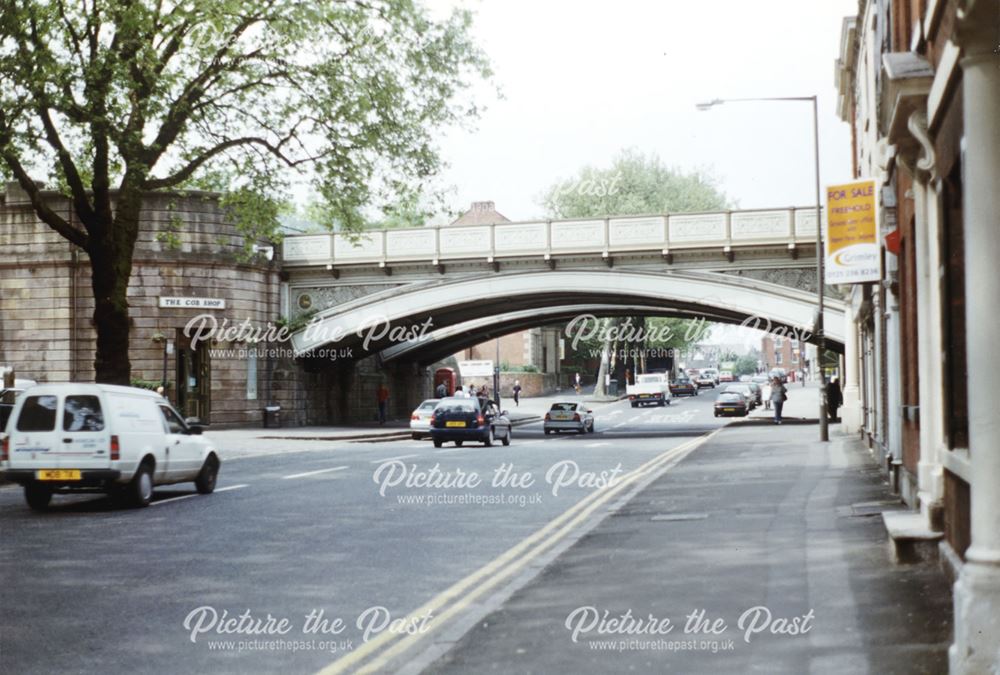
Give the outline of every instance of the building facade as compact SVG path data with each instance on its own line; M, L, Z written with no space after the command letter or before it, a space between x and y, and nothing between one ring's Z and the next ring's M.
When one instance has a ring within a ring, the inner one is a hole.
M184 327L199 316L219 322L247 319L255 325L265 325L278 317L279 273L275 262L264 253L246 255L245 241L212 193L152 194L145 199L128 292L131 325L130 344L133 383L151 388L165 384L165 393L184 414L218 426L260 423L263 405L292 396L288 377L275 377L276 361L257 354L247 342L192 341ZM37 219L27 196L16 183L7 184L0 206L0 363L14 369L18 377L44 382L93 381L96 334L92 323L93 303L88 255ZM51 207L72 217L68 201L57 193L45 193Z
M852 128L855 177L874 179L879 185L883 267L882 282L851 288L851 332L845 350L845 370L857 373L856 415L844 419L848 429L862 434L913 511L907 535L940 542L936 549L946 574L954 580L955 634L949 657L952 673L1000 673L1000 424L992 405L991 347L1000 328L1000 187L1000 0L862 0L858 15L845 20L837 69L838 113ZM887 519L891 537L901 536Z

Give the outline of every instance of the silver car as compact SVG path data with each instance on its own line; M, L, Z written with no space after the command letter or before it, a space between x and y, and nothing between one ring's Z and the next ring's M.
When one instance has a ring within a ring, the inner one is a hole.
M441 399L434 398L425 400L412 412L410 422L411 435L414 440L419 440L430 436L430 420L434 410Z
M547 435L553 432L572 431L579 433L594 433L594 420L593 411L582 403L574 402L558 402L553 404L545 416L543 424L543 431Z

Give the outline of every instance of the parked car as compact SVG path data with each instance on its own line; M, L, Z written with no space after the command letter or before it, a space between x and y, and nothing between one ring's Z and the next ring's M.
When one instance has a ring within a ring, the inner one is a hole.
M661 373L647 373L636 376L635 384L627 386L626 390L630 403L633 408L650 404L661 406L669 404L671 395L669 383L665 374Z
M745 397L747 402L748 410L752 411L757 406L757 396L752 389L749 383L731 383L721 390L724 392L735 392L739 393Z
M739 376L739 382L744 382L742 383L751 382L751 376L748 374L744 374Z
M706 368L701 371L701 375L712 380L713 386L719 384L719 371L714 368Z
M741 393L737 391L722 391L718 396L714 404L714 416L747 416L749 412L749 407L745 396Z
M756 382L751 381L747 383L750 387L754 395L755 406L759 406L763 404L762 392L763 388Z
M734 377L732 371L720 371L719 376L719 383L728 383L734 381Z
M414 440L420 440L430 435L430 420L434 410L440 400L435 398L423 401L411 414L410 423L411 435Z
M681 376L672 381L669 386L669 390L672 396L688 395L689 396L697 396L699 387L688 377Z
M766 375L760 374L759 375L755 375L751 378L751 382L758 384L758 386L762 387L770 381Z
M497 438L506 446L511 443L512 427L507 411L500 411L494 401L483 398L467 398L449 397L440 400L434 410L430 420L430 434L435 447L441 447L443 443L451 441L460 447L466 440L481 442L486 446L491 446Z
M141 507L150 503L156 485L193 481L199 493L206 494L214 491L221 462L213 443L202 435L203 426L194 417L184 421L163 397L153 391L114 385L61 383L37 385L17 398L0 450L0 477L23 486L27 503L32 509L43 510L48 507L53 494L83 489L105 491L116 499Z
M583 403L575 402L558 402L553 404L550 409L545 415L543 423L543 431L547 435L553 432L572 431L579 433L593 433L595 421L592 410L586 407Z

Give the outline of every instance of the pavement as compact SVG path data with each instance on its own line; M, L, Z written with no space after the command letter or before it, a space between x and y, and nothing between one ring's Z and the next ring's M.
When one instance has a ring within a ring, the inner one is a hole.
M615 512L494 611L485 616L442 657L423 669L428 673L672 672L683 673L947 673L947 650L952 636L952 608L946 580L932 563L892 566L880 512L903 509L860 442L842 435L835 424L830 444L821 444L800 429L784 426L727 428ZM672 621L671 632L627 631L628 621L600 626L605 616ZM808 407L808 395L790 391L790 399Z

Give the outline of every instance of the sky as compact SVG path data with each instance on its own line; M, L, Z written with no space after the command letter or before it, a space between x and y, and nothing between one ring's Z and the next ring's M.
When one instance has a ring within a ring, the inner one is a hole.
M462 211L473 201L494 200L498 211L514 221L542 217L541 195L550 185L572 178L583 165L606 166L625 147L656 154L669 165L685 171L708 170L741 209L815 204L811 103L730 103L702 113L694 108L697 102L720 98L819 95L821 186L851 180L849 126L837 118L834 74L843 17L856 14L858 0L617 0L613 2L550 0L426 0L435 13L460 5L476 11L473 33L490 58L502 99L487 84L476 88L475 97L488 107L473 130L452 130L441 139L440 151L448 165L437 185L447 190L450 207ZM443 214L431 222L448 220Z

